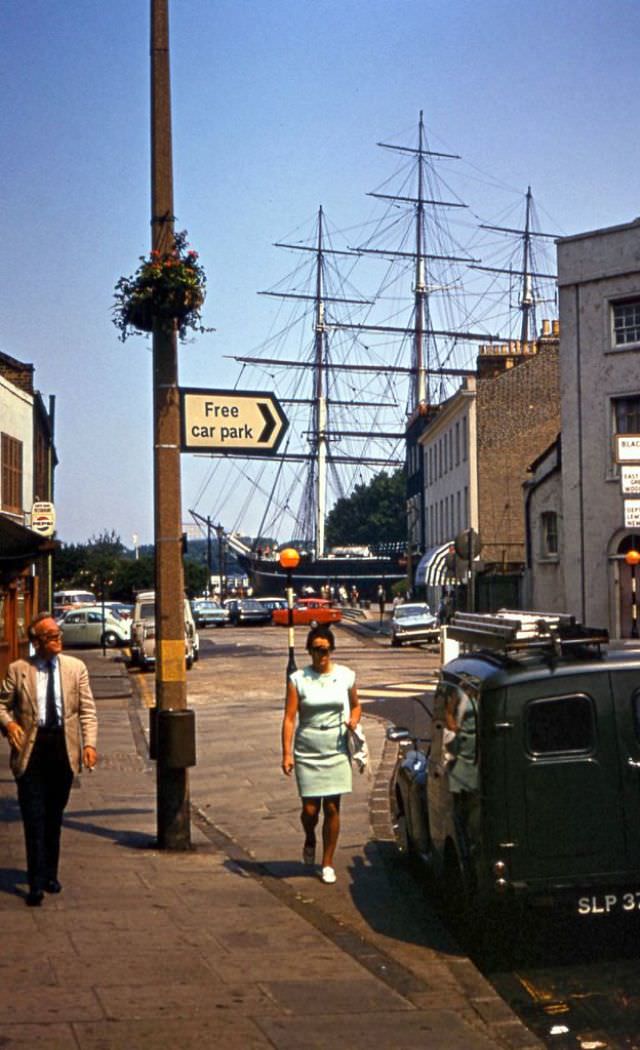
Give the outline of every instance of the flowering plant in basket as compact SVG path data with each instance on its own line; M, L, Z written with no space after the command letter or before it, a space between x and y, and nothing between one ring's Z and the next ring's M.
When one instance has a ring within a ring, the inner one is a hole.
M161 328L172 330L177 327L180 338L186 338L187 328L202 332L206 331L201 324L200 311L205 299L206 279L204 269L198 261L198 253L188 248L186 230L174 235L174 248L166 253L151 251L149 257L141 256L139 267L133 275L121 277L115 286L113 322L120 331L120 337L123 342L134 332L153 332L154 320L158 321Z

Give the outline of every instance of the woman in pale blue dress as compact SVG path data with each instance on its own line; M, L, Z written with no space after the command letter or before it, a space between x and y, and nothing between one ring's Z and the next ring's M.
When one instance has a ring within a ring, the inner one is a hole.
M353 729L360 722L361 712L355 682L355 673L347 667L333 662L332 655L335 645L333 634L327 626L319 625L310 630L306 645L312 660L312 665L296 671L290 676L282 732L282 769L287 776L295 772L299 795L302 800L301 822L305 833L302 861L309 866L315 866L316 830L322 805L324 819L322 833L322 882L335 883L336 877L333 861L340 828L340 797L352 789L351 768L347 744L347 728Z

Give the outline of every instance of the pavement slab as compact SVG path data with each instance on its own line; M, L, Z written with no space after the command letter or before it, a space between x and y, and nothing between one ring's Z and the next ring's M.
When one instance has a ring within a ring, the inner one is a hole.
M402 899L393 899L371 828L370 798L378 786L377 822L384 831L384 804L376 777L354 777L354 793L345 804L335 886L325 886L300 863L301 834L295 786L282 776L279 764L280 696L236 703L232 694L224 707L212 704L204 686L198 713L199 749L209 757L191 772L193 850L173 854L155 849L156 769L138 749L148 724L117 654L86 654L99 709L101 763L95 773L77 778L65 818L60 878L65 889L35 910L24 907L24 849L13 781L6 767L0 771L0 908L3 944L0 971L0 1047L19 1050L41 1046L56 1050L193 1050L224 1045L225 1050L320 1050L428 1046L438 1050L531 1050L538 1045L454 944L429 906L411 917L412 940L408 941ZM375 769L385 757L384 724L368 717L367 732ZM238 716L243 723L243 770L238 772ZM37 989L37 994L16 995L16 985Z

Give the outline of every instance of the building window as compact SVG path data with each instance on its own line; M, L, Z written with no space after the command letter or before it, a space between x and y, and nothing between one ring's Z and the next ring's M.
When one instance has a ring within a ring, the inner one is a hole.
M631 397L615 399L613 403L614 409L614 421L615 433L626 434L636 434L640 433L640 396L633 396Z
M463 462L467 462L468 450L468 431L467 418L465 415L462 419L462 458Z
M23 443L4 433L1 436L0 452L1 472L1 487L0 498L2 509L9 512L22 513L23 453Z
M460 462L460 424L458 420L455 425L455 461L457 467Z
M556 512L552 511L548 511L541 514L542 552L542 556L554 556L558 554L558 517Z
M640 299L612 304L613 331L613 344L617 347L640 342Z

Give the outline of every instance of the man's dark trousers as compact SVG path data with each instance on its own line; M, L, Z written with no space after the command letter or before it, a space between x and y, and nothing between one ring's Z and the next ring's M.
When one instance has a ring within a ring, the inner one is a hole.
M26 847L29 887L31 891L40 892L53 880L57 880L62 818L68 800L73 779L73 774L69 764L65 743L64 728L52 729L39 728L33 750L25 772L17 780L18 797L23 821Z

